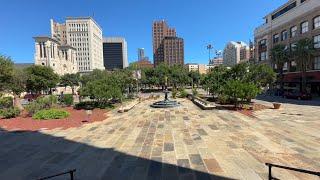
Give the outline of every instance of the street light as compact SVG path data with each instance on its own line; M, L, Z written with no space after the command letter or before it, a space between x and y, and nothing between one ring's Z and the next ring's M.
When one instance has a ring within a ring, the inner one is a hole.
M213 48L214 47L210 44L207 45L207 46L209 57L209 63L210 65L211 57L211 51Z

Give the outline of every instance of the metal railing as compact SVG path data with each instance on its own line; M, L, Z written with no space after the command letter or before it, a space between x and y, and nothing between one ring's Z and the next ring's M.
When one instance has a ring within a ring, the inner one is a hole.
M61 173L54 175L49 176L37 179L38 180L43 180L50 179L55 177L60 176L67 174L71 175L70 176L70 180L74 180L74 178L75 180L74 175L76 171L76 169L74 169Z
M313 175L318 176L320 177L320 172L313 171L301 169L290 167L284 166L268 163L264 164L268 166L268 168L269 180L279 180L279 179L272 176L272 167L276 167L277 168L289 170L298 172L302 173L309 174Z

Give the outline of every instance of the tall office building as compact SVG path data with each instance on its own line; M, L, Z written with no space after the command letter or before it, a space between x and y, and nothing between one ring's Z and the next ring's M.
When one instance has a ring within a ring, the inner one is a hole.
M183 39L176 36L176 31L174 28L170 28L164 20L160 21L155 21L153 24L152 32L153 44L153 51L154 65L156 66L160 64L161 63L166 63L170 65L175 64L183 64L184 62L184 50Z
M273 47L280 44L285 46L287 50L292 52L295 50L296 44L299 40L307 38L313 41L314 45L315 51L311 57L311 61L306 58L308 69L306 73L307 79L307 85L311 93L320 95L320 0L288 0L288 2L268 14L264 17L265 23L255 29L254 33L255 39L255 53L256 63L268 64L277 70L277 66L271 61L272 55L271 51ZM299 70L296 63L294 57L289 57L289 60L284 65L283 70L284 74L283 81L285 87L300 89L301 79Z
M138 48L138 61L140 61L145 59L145 55L144 48Z
M228 43L224 49L223 56L223 64L230 67L240 63L249 61L250 57L250 49L248 45L243 42L236 42L232 41Z
M123 69L127 67L128 67L127 48L127 43L124 38L116 37L107 37L109 38L104 38L103 43L103 56L105 69L109 70L118 69Z
M51 20L51 37L57 41L62 45L68 45L76 49L76 60L79 73L80 72L89 72L95 69L104 69L103 61L102 38L102 30L100 26L90 17L67 17L65 23L60 24Z
M170 66L176 64L184 65L184 42L182 38L174 37L165 37L163 40L163 50L164 62Z

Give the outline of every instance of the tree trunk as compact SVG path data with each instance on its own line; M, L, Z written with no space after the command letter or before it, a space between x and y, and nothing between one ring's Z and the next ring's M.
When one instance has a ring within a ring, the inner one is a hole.
M301 92L306 93L306 87L307 83L306 76L307 66L306 68L306 63L303 62L302 64L301 77ZM310 57L308 57L308 60L310 60Z
M284 78L283 71L283 67L281 67L279 75L280 75L280 91L282 94L283 97L284 87Z
M18 95L14 95L14 107L17 107L20 111L24 110L24 109L21 103L20 98Z

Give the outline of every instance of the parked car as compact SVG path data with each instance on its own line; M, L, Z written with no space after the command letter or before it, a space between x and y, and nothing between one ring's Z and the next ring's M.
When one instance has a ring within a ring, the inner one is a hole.
M312 99L312 95L309 93L307 93L301 92L297 90L292 90L294 91L287 91L284 93L284 97L287 98L291 99L308 100Z

